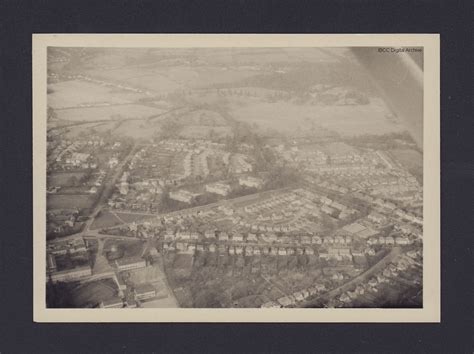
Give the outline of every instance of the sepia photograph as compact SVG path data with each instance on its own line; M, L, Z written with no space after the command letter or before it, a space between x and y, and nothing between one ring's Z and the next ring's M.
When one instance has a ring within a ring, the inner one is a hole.
M48 322L49 313L63 311L66 322L87 320L142 321L371 321L439 321L439 101L439 52L437 35L193 35L37 35L33 37L34 113L35 320ZM81 310L68 317L69 310Z

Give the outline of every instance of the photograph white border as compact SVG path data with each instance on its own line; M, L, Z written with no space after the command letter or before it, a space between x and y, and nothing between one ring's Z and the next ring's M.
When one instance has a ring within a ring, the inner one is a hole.
M33 321L38 322L266 322L333 322L352 323L375 322L393 323L424 322L440 322L440 124L440 58L438 34L33 34L32 42L33 98L33 245ZM132 48L146 47L167 48L292 47L423 47L424 51L423 192L423 210L424 218L423 241L423 309L348 309L344 308L336 309L188 309L181 308L171 309L46 309L46 158L47 84L47 46L80 47L113 47Z

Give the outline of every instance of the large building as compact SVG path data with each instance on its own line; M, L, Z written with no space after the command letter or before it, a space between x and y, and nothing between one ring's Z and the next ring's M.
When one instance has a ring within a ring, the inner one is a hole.
M171 191L169 194L170 199L190 204L198 194L192 193L188 191L184 190L180 190L176 191Z
M124 271L129 270L138 269L146 267L146 262L143 258L139 257L129 257L125 258L122 258L115 261L116 268L120 271Z
M263 184L263 182L261 179L253 177L247 176L249 177L243 177L239 178L239 184L242 186L254 188L261 188Z
M205 186L205 190L208 192L218 194L224 196L228 195L230 193L231 189L231 187L227 184L217 182L217 183L208 184Z
M142 285L137 285L134 290L135 292L135 299L141 301L153 298L156 296L156 288L149 284L140 284Z
M92 271L90 266L77 267L60 271L54 271L49 274L50 278L53 283L60 282L64 282L75 281L92 275Z

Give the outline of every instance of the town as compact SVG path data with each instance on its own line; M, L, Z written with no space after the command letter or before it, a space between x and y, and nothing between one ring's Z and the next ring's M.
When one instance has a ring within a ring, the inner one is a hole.
M307 131L280 133L264 130L236 118L214 101L204 104L200 102L212 95L212 100L259 100L273 104L290 99L300 104L301 98L294 93L257 93L227 89L180 93L180 105L173 95L158 94L145 88L63 70L49 72L51 90L59 90L58 85L74 81L76 85L99 85L101 90L116 90L128 100L109 103L101 101L70 105L69 101L48 109L47 219L46 282L48 307L113 308L181 307L185 308L400 307L422 307L423 241L423 176L413 157L422 154L405 131L369 135L360 139L312 124ZM325 97L324 106L349 108L369 104L369 99L351 90L320 85L311 88L311 105ZM147 116L125 117L67 122L61 114L75 110L84 111L141 104ZM65 66L72 60L70 52L56 51L51 61ZM151 130L138 136L116 133L122 129Z

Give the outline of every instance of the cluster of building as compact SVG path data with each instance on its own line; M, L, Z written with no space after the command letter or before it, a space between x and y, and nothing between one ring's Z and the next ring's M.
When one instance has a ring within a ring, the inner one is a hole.
M289 307L296 306L300 302L304 301L311 297L320 295L326 291L326 286L323 284L315 284L315 285L295 292L289 295L283 296L273 301L269 301L262 304L260 308L274 308Z
M92 270L89 261L89 256L87 250L87 245L83 238L77 238L56 241L47 243L47 255L46 259L47 273L47 281L55 282L63 282L74 281L86 278L92 275ZM73 262L78 259L82 262Z

